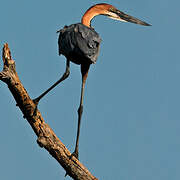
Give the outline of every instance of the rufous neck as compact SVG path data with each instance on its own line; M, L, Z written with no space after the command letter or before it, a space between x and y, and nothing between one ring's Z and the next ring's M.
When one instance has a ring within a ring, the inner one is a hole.
M96 16L102 14L106 14L104 12L106 11L103 9L98 8L102 6L100 5L95 5L97 6L93 6L86 11L81 20L81 23L88 27L91 27L91 20Z
M81 23L88 27L91 27L91 21L94 17L98 15L99 14L95 11L94 11L93 7L92 9L87 10L85 14L83 16L81 20Z

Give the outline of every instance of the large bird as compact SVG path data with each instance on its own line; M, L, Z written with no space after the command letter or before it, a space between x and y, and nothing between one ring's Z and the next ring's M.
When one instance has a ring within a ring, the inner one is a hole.
M67 26L57 32L60 32L58 41L59 49L59 55L62 54L66 57L66 68L65 72L61 78L53 85L47 90L34 100L35 104L37 105L41 98L44 96L52 89L58 84L64 80L69 76L70 72L70 61L81 66L82 81L81 92L80 104L78 110L78 124L75 151L71 154L78 158L79 141L80 129L81 119L83 111L83 100L85 84L87 78L90 65L96 63L99 52L100 42L101 44L101 39L99 35L91 26L91 21L95 16L100 15L104 15L110 18L121 21L133 23L146 26L150 26L150 24L133 17L122 12L117 9L113 6L109 4L101 3L102 4L97 4L91 7L86 11L81 20L81 23L74 24Z

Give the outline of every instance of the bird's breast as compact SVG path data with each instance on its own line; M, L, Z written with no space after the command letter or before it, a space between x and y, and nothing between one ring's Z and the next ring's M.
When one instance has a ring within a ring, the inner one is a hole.
M99 35L95 30L84 25L80 23L76 24L73 24L69 26L65 26L60 32L58 41L59 49L59 54L63 54L68 59L73 62L77 64L90 63L96 63L98 55L99 55L99 49L101 41L101 39Z

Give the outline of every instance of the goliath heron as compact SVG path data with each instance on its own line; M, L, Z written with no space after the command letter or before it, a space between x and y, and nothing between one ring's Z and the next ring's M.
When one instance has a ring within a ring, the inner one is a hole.
M80 129L81 119L83 111L83 100L85 84L88 75L88 71L91 64L95 64L98 56L101 39L98 34L91 26L91 21L95 16L100 15L104 15L108 17L116 20L138 24L146 26L150 26L151 25L131 16L124 13L120 11L113 6L109 4L101 3L102 4L97 4L91 7L86 11L81 20L81 23L73 24L69 26L65 26L63 29L58 31L60 33L58 41L59 49L59 55L62 54L66 57L66 68L65 72L61 78L53 85L47 90L34 100L35 104L37 105L40 99L45 95L52 89L57 85L68 77L70 73L70 61L81 66L82 82L81 91L80 104L78 110L78 124L76 141L75 150L72 154L78 159L78 151L79 141Z

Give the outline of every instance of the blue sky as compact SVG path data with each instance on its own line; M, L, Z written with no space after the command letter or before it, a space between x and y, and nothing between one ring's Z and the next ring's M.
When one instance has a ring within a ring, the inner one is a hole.
M115 21L102 16L97 17L93 20L92 25L100 35L102 39L100 55L96 64L91 66L86 86L80 140L80 160L97 178L105 180L115 179L132 180L170 180L180 180L180 130L180 87L179 83L180 75L179 40L180 24L178 20L180 2L167 0L148 0L144 1L140 0L132 1L128 0L86 1L82 0L76 1L57 1L37 1L33 0L29 1L17 0L13 1L2 1L0 15L1 19L0 48L2 49L4 43L8 42L11 49L13 58L16 62L17 71L23 84L33 99L58 79L63 73L65 69L65 60L63 56L58 57L56 31L67 25L79 22L84 12L93 4L103 2L110 3L120 10L154 25L149 27ZM24 179L28 180L35 179L64 179L65 172L51 156L37 145L35 135L20 111L15 105L15 101L4 83L0 82L0 89L1 128L0 135L1 144L0 153L0 179L7 180L12 179L17 180ZM77 109L79 104L81 80L79 65L71 64L71 73L69 78L46 96L39 104L39 108L46 122L50 125L57 135L71 152L74 150L77 121ZM0 66L2 70L2 60Z

